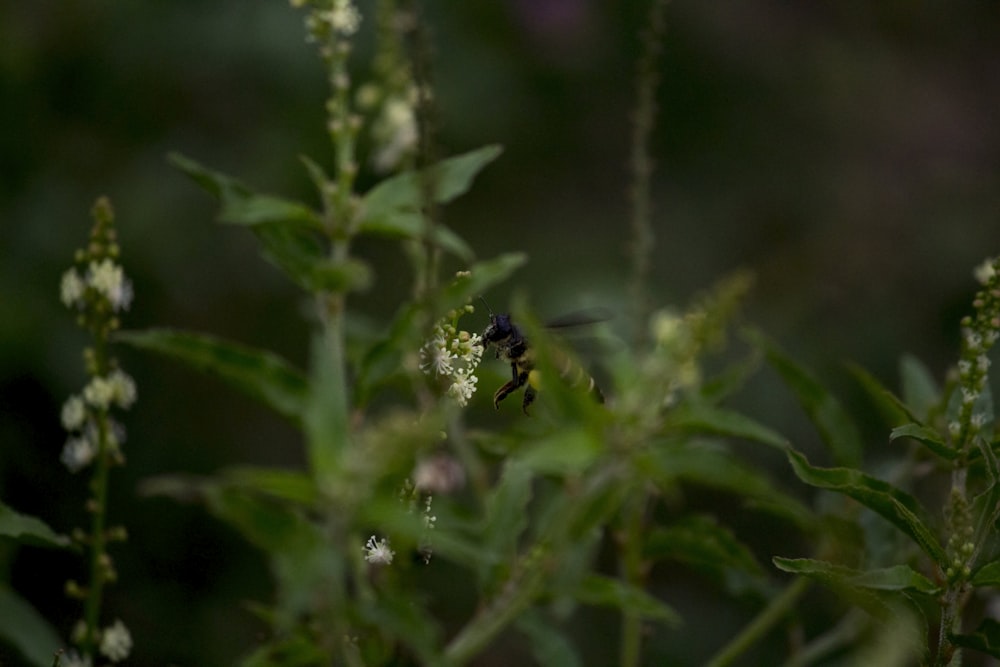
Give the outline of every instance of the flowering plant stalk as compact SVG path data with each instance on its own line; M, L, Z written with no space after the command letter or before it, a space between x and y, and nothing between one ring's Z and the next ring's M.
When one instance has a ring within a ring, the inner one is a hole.
M125 528L108 524L108 487L111 467L124 464L125 428L112 417L112 408L127 409L136 401L136 384L121 368L109 349L110 336L120 328L120 313L128 309L132 299L132 286L118 262L120 253L111 205L107 198L100 198L93 207L94 225L88 245L76 254L76 265L63 275L60 290L62 303L76 314L78 324L91 335L92 345L84 350L85 369L91 380L79 394L71 396L62 407L61 422L70 435L64 447L61 459L72 474L91 467L90 497L85 505L92 518L89 532L76 531L73 537L89 558L88 579L82 583L70 580L66 585L67 595L84 600L83 618L73 637L80 651L68 653L63 663L72 667L92 663L100 654L112 662L120 662L128 657L133 642L127 628L119 619L102 631L100 621L104 587L118 578L108 547L109 542L126 539Z

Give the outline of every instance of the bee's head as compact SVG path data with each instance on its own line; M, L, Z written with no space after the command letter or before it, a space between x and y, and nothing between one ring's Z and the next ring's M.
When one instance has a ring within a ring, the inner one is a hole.
M489 326L485 329L482 335L482 341L484 346L501 341L511 336L514 330L509 314L495 314L491 313Z

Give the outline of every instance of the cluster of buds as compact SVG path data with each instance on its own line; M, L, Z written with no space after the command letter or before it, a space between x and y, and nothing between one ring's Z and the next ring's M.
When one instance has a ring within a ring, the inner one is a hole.
M478 379L474 372L481 361L484 349L480 335L458 329L457 321L463 314L475 312L473 306L468 305L450 312L435 325L431 337L420 349L420 369L428 375L447 378L450 382L446 393L464 407L475 392Z
M80 393L69 397L62 407L61 421L69 436L60 458L72 473L84 469L102 450L114 460L121 460L121 445L125 438L124 427L109 416L111 407L127 409L136 401L136 388L133 379L106 356L105 348L109 335L120 327L119 313L130 306L133 294L132 285L117 262L120 252L114 227L114 217L110 202L104 197L96 202L92 212L95 222L86 248L76 251L74 266L63 274L60 289L60 297L65 306L76 312L78 324L89 331L94 339L94 346L84 349L85 367L90 380Z
M958 365L960 407L955 419L948 424L949 432L958 447L965 448L975 439L986 424L990 406L981 405L987 397L984 392L987 385L990 362L988 354L1000 336L1000 258L991 258L979 266L974 273L983 287L973 299L974 314L963 318L961 350Z

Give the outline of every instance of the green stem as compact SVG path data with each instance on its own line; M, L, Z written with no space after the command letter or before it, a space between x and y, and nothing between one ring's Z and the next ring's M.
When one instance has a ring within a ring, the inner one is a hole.
M91 482L92 495L88 503L88 509L92 514L89 538L89 578L87 583L84 607L85 636L83 644L84 653L93 656L97 649L101 607L104 585L107 579L109 565L106 552L106 528L108 489L108 483L112 458L110 449L108 415L106 411L101 411L97 418L97 446L96 467ZM102 335L98 334L95 338L95 376L105 376L108 371L106 352L106 343Z
M793 582L781 593L776 597L758 614L756 618L714 656L706 663L706 667L723 667L730 664L762 638L780 621L791 611L799 598L806 592L810 583L808 579L800 577Z
M510 623L531 604L543 582L542 572L537 559L533 561L519 577L514 577L507 583L506 588L491 604L480 610L472 620L449 642L444 651L445 664L450 665L461 665L472 659Z
M642 536L645 514L645 498L641 490L634 492L634 499L623 508L624 524L620 547L621 568L623 579L637 588L642 588L644 576L642 553ZM634 667L639 664L641 655L642 617L633 610L625 608L622 617L622 635L620 651L620 664L624 667Z

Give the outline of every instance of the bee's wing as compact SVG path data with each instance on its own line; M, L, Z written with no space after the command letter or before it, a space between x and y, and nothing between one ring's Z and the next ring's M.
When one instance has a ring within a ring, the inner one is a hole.
M560 329L587 325L601 322L613 319L613 313L610 309L599 307L593 307L568 313L548 321L544 325L546 329Z

